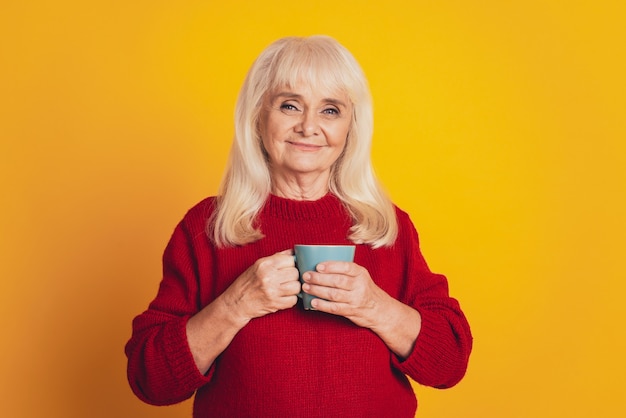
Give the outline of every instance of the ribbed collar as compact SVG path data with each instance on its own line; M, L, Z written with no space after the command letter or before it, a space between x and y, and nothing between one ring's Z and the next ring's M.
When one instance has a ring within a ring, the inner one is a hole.
M284 219L299 220L309 220L321 218L340 217L345 216L346 211L340 200L333 194L329 193L319 199L314 201L293 200L280 197L274 195L270 195L263 209L264 212L270 216Z

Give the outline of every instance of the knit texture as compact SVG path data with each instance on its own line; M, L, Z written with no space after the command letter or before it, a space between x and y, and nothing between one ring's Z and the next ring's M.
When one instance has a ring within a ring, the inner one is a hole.
M300 305L252 320L237 335L204 376L197 370L186 339L185 328L188 319L218 296L242 273L258 259L292 247L296 244L350 244L346 237L352 220L338 199L330 194L316 201L295 201L271 196L257 219L266 237L252 244L231 248L216 248L206 236L206 223L216 201L210 197L191 209L175 229L163 257L163 278L157 295L147 310L133 320L133 334L126 346L129 382L136 395L146 402L159 405L176 403L195 395L193 417L414 417L417 401L407 376L424 385L445 388L456 384L465 373L472 344L470 328L456 300L449 296L446 278L430 271L419 249L418 235L407 214L397 208L400 235L393 246L375 249L367 245L357 245L354 262L367 268L375 283L393 297L419 311L422 318L421 330L412 353L404 360L397 358L374 332L355 325L345 318L314 311L305 311Z

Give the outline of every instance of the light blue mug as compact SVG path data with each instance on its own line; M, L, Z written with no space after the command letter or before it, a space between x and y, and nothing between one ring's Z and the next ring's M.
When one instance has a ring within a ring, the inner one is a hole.
M295 245L295 260L299 273L301 283L303 283L302 277L305 272L310 271L315 271L318 264L327 261L340 261L353 262L355 250L355 245ZM311 301L317 297L301 292L299 295L303 300L304 309L311 310Z

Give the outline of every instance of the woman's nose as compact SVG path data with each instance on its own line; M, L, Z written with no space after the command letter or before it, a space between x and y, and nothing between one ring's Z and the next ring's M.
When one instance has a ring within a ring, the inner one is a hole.
M319 132L319 122L317 116L314 112L308 111L303 113L300 122L298 126L298 130L305 136L311 136Z

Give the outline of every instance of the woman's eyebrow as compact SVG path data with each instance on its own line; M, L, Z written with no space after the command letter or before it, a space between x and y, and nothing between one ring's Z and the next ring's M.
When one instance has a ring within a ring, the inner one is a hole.
M273 96L273 100L280 99L280 98L285 99L291 99L302 100L303 96L301 94L285 91L287 92L280 92L274 95ZM339 99L331 97L322 98L321 102L338 106L347 107L347 104L343 101Z
M302 97L301 95L293 92L286 91L284 92L280 92L273 95L274 98L279 98L277 97L286 98L294 98L301 99Z
M327 98L323 99L323 101L329 104L333 104L337 106L343 107L347 107L349 105L343 101L339 99L333 98Z

